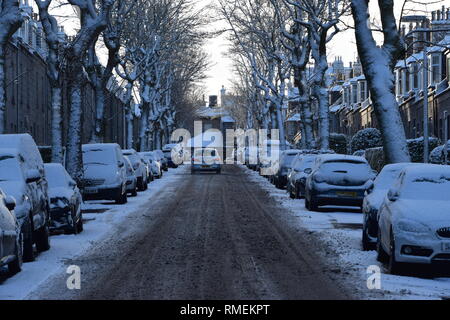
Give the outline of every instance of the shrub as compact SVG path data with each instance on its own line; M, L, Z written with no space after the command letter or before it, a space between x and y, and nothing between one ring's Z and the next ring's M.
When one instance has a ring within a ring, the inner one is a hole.
M444 145L434 148L433 150L430 154L430 162L434 164L444 164ZM448 152L447 150L448 155L447 160L447 165L450 165L450 142L449 140L447 144Z
M351 141L351 152L353 153L360 150L364 150L382 146L382 138L381 134L379 130L375 128L367 128L360 131L354 135Z
M329 139L330 149L332 150L338 154L348 154L348 140L346 135L342 134L335 133L331 133Z
M407 141L407 143L412 162L420 163L423 162L424 156L424 139L422 136L421 138L413 139ZM429 140L429 150L433 150L439 146L440 142L438 138L430 137Z

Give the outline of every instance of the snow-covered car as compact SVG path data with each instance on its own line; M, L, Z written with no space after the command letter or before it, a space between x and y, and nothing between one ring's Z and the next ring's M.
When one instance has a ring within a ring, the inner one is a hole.
M128 157L131 162L137 178L137 183L138 191L143 191L147 190L148 186L149 168L148 170L147 165L140 155L133 149L128 149L130 150L123 150L123 155Z
M404 168L388 192L379 210L379 227L377 244L378 260L384 262L389 262L389 271L393 274L401 274L404 270L404 263L430 264L437 263L450 263L450 199L449 195L450 185L450 166L421 164Z
M179 162L176 160L183 159L183 152L179 145L180 144L168 144L164 146L162 151L163 151L164 156L167 160L169 169L170 168L177 168ZM178 157L178 159L173 159L174 155Z
M220 174L222 169L221 160L219 153L216 149L212 148L199 148L194 150L194 154L192 158L191 171L192 174L203 171L212 171Z
M15 207L15 199L10 196L6 196L0 188L0 267L7 265L10 273L15 274L21 271L22 265L22 259L23 245L22 238L23 234L21 233L19 225L13 211Z
M294 150L290 150L284 151L280 154L279 165L277 166L277 170L273 176L273 183L277 188L282 189L286 187L287 181L287 177L289 172L292 168L293 160L294 162L295 157L301 153L301 151L293 149Z
M23 254L23 258L25 262L34 261L34 252L33 247L36 243L36 248L39 253L50 249L49 229L50 215L49 211L50 205L48 194L48 185L45 175L44 166L41 155L36 144L33 139L29 134L13 134L11 135L0 135L0 187L6 194L15 198L16 202L16 207L14 211L20 226L23 236L24 247Z
M287 191L290 197L294 199L299 199L304 197L306 180L309 174L304 171L310 172L312 168L317 157L317 155L313 154L298 154L293 162L292 167L288 175L287 180Z
M88 144L82 146L83 165L84 169L82 184L82 194L84 200L114 200L118 204L123 204L127 203L127 193L126 186L127 180L125 162L122 152L118 144Z
M139 154L149 163L152 176L157 179L158 179L162 178L163 174L162 164L160 159L159 158L155 153L156 152L144 152Z
M306 180L305 197L305 206L308 210L313 211L317 210L319 206L333 205L362 207L364 196L366 191L372 184L376 174L370 167L366 159L361 157L335 154L328 154L324 155L319 155L316 160L312 169L304 172L311 173Z
M126 169L127 175L127 192L131 194L133 197L137 196L137 178L131 162L127 156L124 156Z
M164 171L168 171L168 161L164 154L162 150L155 150L153 151L158 158L161 163L162 169Z
M249 146L251 147L246 147L244 150L244 155L245 165L251 170L256 170L258 163L259 156L258 153L258 148L254 146Z
M400 163L396 164L386 165L379 174L372 185L367 189L363 202L363 221L362 242L363 250L374 250L376 244L378 232L378 211L388 191L400 173L404 168L414 164L410 163Z
M70 176L61 164L52 163L44 165L46 177L48 182L48 192L50 199L50 214L51 218L50 231L64 231L70 233L77 234L83 231L83 224L81 208L82 198L80 191L75 181Z

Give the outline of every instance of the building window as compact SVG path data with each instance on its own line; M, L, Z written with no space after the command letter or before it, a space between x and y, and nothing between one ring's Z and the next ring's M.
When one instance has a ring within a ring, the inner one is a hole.
M360 101L363 102L367 99L367 86L366 81L360 81L359 84L359 91Z
M353 103L353 104L358 102L357 99L358 98L357 95L358 95L357 84L352 84L351 89L352 99L351 103Z
M415 90L419 89L419 67L417 63L412 63L410 66L410 71L409 69L410 77L410 90Z
M401 69L397 69L396 74L397 92L397 96L399 96L403 94L403 82Z
M441 58L440 54L432 54L431 57L431 61L430 68L431 74L430 78L431 84L436 84L440 82L441 80Z

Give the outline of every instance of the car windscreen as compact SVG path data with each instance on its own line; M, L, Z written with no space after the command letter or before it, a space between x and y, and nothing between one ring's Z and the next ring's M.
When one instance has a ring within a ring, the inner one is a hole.
M17 181L22 180L23 176L20 164L17 159L13 156L7 155L3 156L0 156L0 181Z
M64 173L61 169L62 168L52 167L46 167L45 170L45 174L49 187L53 188L54 187L66 187L67 185L66 177Z
M293 161L296 158L297 154L297 153L290 153L282 155L281 160L281 167L292 167Z
M86 165L92 164L95 165L114 165L115 163L115 153L113 149L102 149L98 148L100 149L92 149L84 151L83 152L83 163Z
M401 169L384 169L386 170L382 170L375 180L374 183L374 189L389 189L398 177L400 172L401 172Z
M444 201L449 201L450 180L450 176L443 176L441 177L423 177L414 179L409 181L405 181L402 186L400 192L400 199L421 200Z

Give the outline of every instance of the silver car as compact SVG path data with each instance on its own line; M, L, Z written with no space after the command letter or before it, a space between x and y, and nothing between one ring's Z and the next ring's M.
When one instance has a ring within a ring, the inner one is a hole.
M449 195L450 185L450 166L430 165L423 164L406 167L400 174L386 196L379 210L379 227L377 247L379 261L389 263L389 271L393 274L402 274L405 269L405 263L429 264L450 262L450 199Z

